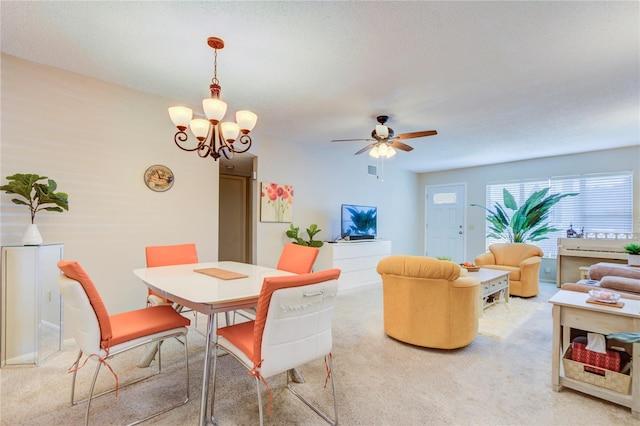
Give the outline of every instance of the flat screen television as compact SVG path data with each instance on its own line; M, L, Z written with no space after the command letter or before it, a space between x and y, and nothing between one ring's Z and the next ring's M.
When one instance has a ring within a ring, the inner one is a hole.
M341 209L341 237L346 240L353 240L374 239L377 235L377 207L371 206L365 206L349 204L342 204Z

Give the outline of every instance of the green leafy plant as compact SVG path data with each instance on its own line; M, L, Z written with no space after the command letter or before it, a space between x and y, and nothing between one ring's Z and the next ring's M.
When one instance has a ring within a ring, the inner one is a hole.
M14 204L25 205L29 208L31 217L31 223L34 224L36 213L43 210L49 211L62 212L68 209L68 194L61 192L56 193L57 185L55 181L45 176L40 176L36 174L15 174L7 177L8 184L0 186L0 190L4 191L8 194L15 194L25 199L15 198L11 200ZM40 183L40 181L47 179L47 183ZM55 204L55 206L46 206L44 205Z
M631 244L624 246L624 250L629 254L636 255L640 255L640 245L636 244Z
M310 239L306 240L299 236L299 227L295 227L291 223L290 228L286 233L286 236L294 240L293 243L304 246L317 247L323 247L323 242L318 240L314 240L313 237L321 231L316 224L312 224L305 230L309 238Z
M549 188L545 188L532 194L519 208L514 197L507 189L503 189L504 207L499 203L495 203L495 210L476 204L470 205L485 209L488 213L486 219L490 223L489 232L487 236L514 243L520 243L540 241L548 238L545 234L558 231L559 229L551 227L548 222L551 207L565 197L578 195L578 193L557 194L547 195ZM506 209L513 211L511 217Z

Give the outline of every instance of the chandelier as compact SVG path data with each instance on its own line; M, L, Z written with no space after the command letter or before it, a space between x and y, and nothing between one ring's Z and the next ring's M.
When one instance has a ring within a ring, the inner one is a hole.
M216 160L223 155L228 159L232 158L234 154L246 152L251 146L252 141L249 134L256 124L257 115L247 110L236 112L236 122L221 122L227 110L227 104L220 99L221 86L217 77L217 51L224 48L224 41L216 37L209 37L207 43L214 51L214 75L210 87L211 97L202 101L205 118L193 118L193 111L189 108L181 106L170 107L168 111L171 119L178 130L174 136L174 141L179 148L186 151L196 151L200 157L205 158L209 156ZM182 145L189 139L186 132L187 126L198 141L198 145L192 148Z

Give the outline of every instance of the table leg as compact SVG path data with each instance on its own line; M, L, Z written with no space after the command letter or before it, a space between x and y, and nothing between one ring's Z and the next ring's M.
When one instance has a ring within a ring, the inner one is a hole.
M208 317L204 363L203 370L202 395L201 399L200 416L199 422L201 426L205 426L207 423L207 409L209 385L211 368L211 355L214 331L215 314L209 314Z
M632 399L631 408L633 418L640 419L640 368L632 368L631 375L632 373L631 384L632 389L631 392ZM632 365L640 365L640 343L633 343L632 348Z
M552 389L557 392L561 389L560 383L560 366L561 350L560 345L562 337L560 320L561 308L560 306L554 304L552 310L553 323L552 342Z

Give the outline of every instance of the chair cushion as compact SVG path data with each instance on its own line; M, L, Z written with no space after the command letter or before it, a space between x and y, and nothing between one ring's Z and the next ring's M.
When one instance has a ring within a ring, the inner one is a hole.
M634 293L640 293L640 280L621 276L606 276L601 279L599 283L600 287L605 288L627 292Z
M382 275L387 274L406 277L433 279L443 279L448 281L452 281L458 279L461 273L461 269L459 265L450 261L440 260L430 257L397 255L395 256L389 256L383 259L378 263L377 272Z
M78 281L82 286L95 312L100 327L101 339L101 344L109 341L112 337L112 328L109 315L97 289L85 270L81 267L77 261L72 261L62 260L57 263L58 268L69 278Z
M149 335L173 329L190 325L190 320L181 315L168 305L160 305L127 312L110 316L112 331L111 346Z
M615 264L603 262L589 266L589 278L593 280L600 280L606 276L616 276L629 278L640 279L640 269L630 267L624 264Z
M241 323L217 329L217 335L225 338L244 353L249 359L253 360L254 342L254 327L255 321L250 321Z

